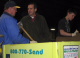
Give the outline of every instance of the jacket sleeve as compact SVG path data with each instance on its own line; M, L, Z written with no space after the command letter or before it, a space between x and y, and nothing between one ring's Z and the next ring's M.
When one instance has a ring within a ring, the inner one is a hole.
M16 44L20 44L29 43L30 41L30 40L22 36L22 34L20 32L19 28L17 24L17 21L13 18L9 18L5 20L7 31L8 34L7 34L10 38L11 41Z
M44 38L47 40L45 41L50 41L52 39L51 34L46 21L44 17L40 17L43 19L42 22L42 27L43 31L42 29L44 36Z

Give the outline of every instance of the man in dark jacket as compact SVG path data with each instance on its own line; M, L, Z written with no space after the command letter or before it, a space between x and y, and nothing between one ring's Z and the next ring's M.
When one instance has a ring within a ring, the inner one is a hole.
M37 7L35 3L30 3L28 6L28 13L29 15L23 17L21 20L22 23L24 28L33 39L38 42L46 42L50 41L51 36L50 35L49 29L46 22L45 18L43 16L36 13L37 9ZM24 33L22 34L26 37L29 37Z

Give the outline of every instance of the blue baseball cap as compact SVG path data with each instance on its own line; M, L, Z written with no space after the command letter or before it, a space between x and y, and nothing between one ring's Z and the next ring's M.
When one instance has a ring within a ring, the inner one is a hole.
M10 7L13 7L20 8L20 6L16 6L18 5L13 1L9 1L5 3L7 4L4 5L4 9L6 9Z

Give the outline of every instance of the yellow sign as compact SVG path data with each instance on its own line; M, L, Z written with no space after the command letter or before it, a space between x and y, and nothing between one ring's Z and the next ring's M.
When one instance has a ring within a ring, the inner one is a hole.
M64 47L66 49L67 46L70 47L68 46L72 47L77 45L78 47L80 44L80 42L47 42L45 43L38 43L24 44L20 44L8 45L4 45L3 48L3 58L64 58L64 53L65 55L64 50L65 52ZM71 55L70 57L72 57ZM79 58L79 56L77 57Z

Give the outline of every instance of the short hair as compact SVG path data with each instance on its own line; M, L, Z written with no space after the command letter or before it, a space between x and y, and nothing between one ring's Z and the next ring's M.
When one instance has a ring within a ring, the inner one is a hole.
M68 13L74 13L76 16L77 14L76 10L71 8L72 9L68 9L67 12Z
M32 2L27 5L34 5L34 9L37 8L37 4L33 2Z

